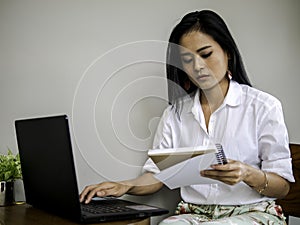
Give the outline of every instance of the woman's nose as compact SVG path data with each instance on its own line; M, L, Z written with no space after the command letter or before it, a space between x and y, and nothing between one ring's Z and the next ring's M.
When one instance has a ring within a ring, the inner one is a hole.
M204 60L200 57L201 56L196 55L194 61L194 70L199 72L200 70L204 68L205 64Z

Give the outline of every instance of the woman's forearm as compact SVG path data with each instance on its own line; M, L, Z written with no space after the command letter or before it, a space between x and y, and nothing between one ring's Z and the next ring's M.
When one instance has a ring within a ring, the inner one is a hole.
M138 195L145 195L154 193L161 189L163 185L160 181L156 179L152 173L146 173L135 179L121 182L120 183L127 185L129 188L127 192L127 194Z
M244 182L261 194L269 197L278 198L284 198L288 193L290 188L289 183L288 181L278 175L274 173L266 172L263 171L249 166L248 171L248 173Z

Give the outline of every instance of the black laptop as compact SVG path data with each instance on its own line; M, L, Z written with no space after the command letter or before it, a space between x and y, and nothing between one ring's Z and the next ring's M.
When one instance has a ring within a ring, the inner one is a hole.
M168 210L152 206L132 202L121 199L109 199L101 198L94 200L89 204L81 204L79 201L79 194L74 163L68 117L65 115L53 116L38 118L23 119L15 121L17 140L20 155L26 202L34 207L83 223L88 223L117 220L121 220L150 217L168 213Z

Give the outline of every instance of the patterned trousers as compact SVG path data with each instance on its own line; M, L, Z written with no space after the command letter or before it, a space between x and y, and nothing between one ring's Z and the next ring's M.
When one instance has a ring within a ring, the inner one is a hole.
M175 215L167 218L158 224L161 225L199 225L197 224L206 225L222 225L226 224L237 225L282 225L286 224L284 215L280 206L276 205L274 201L269 201L253 204L233 206L213 205L198 205L187 203L181 201L176 208Z

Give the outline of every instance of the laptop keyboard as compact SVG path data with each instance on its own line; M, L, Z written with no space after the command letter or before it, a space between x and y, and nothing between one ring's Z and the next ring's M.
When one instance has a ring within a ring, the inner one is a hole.
M84 205L83 203L82 206L82 210L87 212L95 214L106 213L116 213L132 211L132 209L126 207L126 204L119 204L119 202L118 201L117 205L115 201L97 201L93 202L89 202L91 203Z

